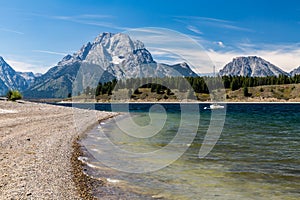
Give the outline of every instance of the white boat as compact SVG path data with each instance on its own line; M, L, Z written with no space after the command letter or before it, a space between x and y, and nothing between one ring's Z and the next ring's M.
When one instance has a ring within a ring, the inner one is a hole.
M217 104L218 103L214 103L212 104L208 107L204 107L204 109L216 110L217 109L224 109L225 107L225 106ZM215 66L213 66L213 77L216 77L215 70Z
M204 107L204 109L216 110L217 109L224 109L225 107L225 106L214 103L215 104L212 104L208 107Z
M212 104L210 105L210 109L214 110L215 109L224 109L224 107L225 106L221 105L214 103L216 104Z

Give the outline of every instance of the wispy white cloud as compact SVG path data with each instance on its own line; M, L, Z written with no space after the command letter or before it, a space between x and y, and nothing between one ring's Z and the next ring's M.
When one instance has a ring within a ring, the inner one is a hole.
M109 28L121 30L125 31L130 29L132 28L126 27L118 26L112 23L102 22L95 22L81 21L77 21L77 23L81 23L82 24L96 26Z
M182 23L190 25L193 24L193 26L203 26L203 25L216 27L219 28L234 30L238 31L249 32L255 32L254 30L240 26L237 25L236 22L222 19L205 17L189 16L177 16L173 19L175 20Z
M28 72L33 72L35 73L40 72L44 72L46 71L46 67L45 69L42 69L40 65L35 64L27 62L20 61L8 59L6 61L15 71Z
M188 35L185 35L181 33L166 29L145 28L143 29L137 29L129 34L144 42L147 48L158 62L164 62L168 64L173 64L185 61L194 67L198 73L207 73L212 72L212 66L216 65L217 69L220 69L230 62L233 58L243 56L259 56L288 72L297 67L300 66L300 44L274 44L252 43L246 39L243 43L229 44L225 45L223 41L218 41L214 42L208 41L200 37L200 40L195 39Z
M151 48L151 55L156 59L154 60L158 61L159 63L170 64L170 65L184 62L187 61L179 55L177 55L171 52L164 50L157 48L159 49L153 48Z
M213 24L217 27L228 29L239 31L250 32L255 32L254 30L247 28L242 27L229 24Z
M186 28L191 31L195 33L203 35L202 34L204 33L202 32L197 28L195 26L189 25L188 25Z
M79 18L87 18L96 19L111 18L115 18L115 16L111 15L107 15L93 14L84 14L76 16Z
M129 31L128 33L132 38L137 39L143 41L147 49L152 53L154 58L159 62L165 62L169 64L174 64L180 62L187 62L192 68L195 72L199 73L203 73L211 70L213 65L203 46L200 45L199 41L187 35L169 29L157 28L142 28Z
M34 52L43 53L56 55L60 55L64 56L68 54L67 53L59 52L44 50L31 50Z
M46 17L58 20L62 20L80 24L96 26L109 28L121 30L126 30L131 28L119 26L111 22L115 17L115 16L110 15L106 15L88 14L81 14L83 15L67 16L62 16L64 15L58 16L48 16Z
M234 23L231 21L222 19L207 17L191 16L176 16L176 18L186 19L191 20L198 20L211 22L224 23Z
M184 34L180 32L171 29L156 27L143 27L145 28L141 28L129 29L123 33L125 33L132 37L133 39L137 39L144 42L145 44L149 43L147 44L158 47L161 43L161 47L168 46L177 45L175 46L183 45L187 45L190 43L197 43L198 45L202 42L206 42L202 39L202 37L192 35Z
M3 57L8 64L15 70L17 71L28 72L41 73L45 73L51 66L55 66L56 62L55 64L52 60L46 59L40 59L40 57L32 55L30 56L26 56L11 54L3 54Z
M237 47L235 50L227 51L221 50L223 51L218 51L210 49L207 52L208 54L219 69L225 66L225 64L229 63L233 58L243 56L259 56L277 66L288 72L299 66L300 66L300 44L286 44L282 45L282 44L277 45L271 44L258 44L256 45L252 44L248 44L242 43L239 48L237 43Z
M111 15L106 15L90 14L83 14L81 15L77 15L67 16L59 15L55 16L51 16L51 18L65 20L73 20L90 19L110 19L115 17Z
M102 27L125 31L126 30L131 28L129 27L119 26L112 22L112 21L116 19L116 16L112 15L90 14L70 15L47 15L39 13L30 13L30 15L37 17L41 17L50 19L67 21L70 22L77 23L85 25L97 26Z
M5 28L0 28L0 31L8 32L17 34L22 35L25 33L19 31Z
M240 43L237 45L239 49L243 50L244 51L248 50L249 49L253 49L257 46L255 44L248 42L244 42Z

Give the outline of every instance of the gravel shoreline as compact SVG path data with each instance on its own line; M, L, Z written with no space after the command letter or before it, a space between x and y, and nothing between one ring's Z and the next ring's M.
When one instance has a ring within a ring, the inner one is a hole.
M89 179L82 171L82 165L78 158L81 153L80 146L77 142L80 137L90 128L97 124L99 120L103 120L117 115L117 113L105 112L89 110L83 110L51 105L26 102L21 103L0 101L0 120L0 199L93 199L89 190ZM74 123L74 111L80 113L80 120Z

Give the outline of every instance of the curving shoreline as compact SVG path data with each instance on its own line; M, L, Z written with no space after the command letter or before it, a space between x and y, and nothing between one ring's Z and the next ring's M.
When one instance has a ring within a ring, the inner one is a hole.
M78 137L74 139L72 147L73 149L72 156L70 161L72 165L73 181L75 183L78 194L82 199L91 200L92 200L96 199L93 194L92 189L93 185L97 182L97 180L94 180L88 176L84 173L84 166L85 166L78 158L83 155L83 154L80 143L79 142L81 139L81 137ZM102 182L98 181L99 184L102 184L100 183Z
M76 109L58 106L28 102L17 103L0 101L0 110L5 111L0 113L0 195L0 199L92 199L87 196L89 187L79 187L78 182L86 184L86 178L79 176L75 173L77 169L82 169L80 165L74 165L75 161L74 158L80 153L77 139L85 133L88 129L96 124L100 120L106 119L118 115L116 113ZM81 113L80 124L74 124L74 110ZM15 112L7 112L12 109ZM86 195L81 195L79 191Z

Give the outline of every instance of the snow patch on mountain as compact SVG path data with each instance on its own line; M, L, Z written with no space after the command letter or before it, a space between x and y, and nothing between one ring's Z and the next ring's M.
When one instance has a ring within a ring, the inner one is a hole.
M17 72L17 74L19 74L21 76L27 81L28 85L31 85L34 81L36 77L38 76L40 76L38 73L37 76L36 75L32 72Z

